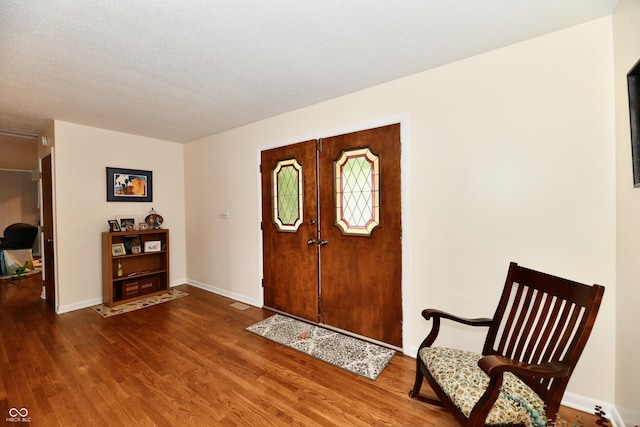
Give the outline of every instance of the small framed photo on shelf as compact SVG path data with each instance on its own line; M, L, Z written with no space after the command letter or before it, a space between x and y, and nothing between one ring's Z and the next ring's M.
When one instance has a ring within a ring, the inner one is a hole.
M109 228L110 228L110 232L117 232L121 231L120 225L119 224L117 220L108 220Z
M161 242L159 241L153 240L155 241L148 241L144 242L144 252L160 252L161 250Z
M147 230L148 228L148 224L146 222L142 222L138 224L138 229L141 230Z
M126 254L124 243L114 243L116 244L112 244L112 256L121 256Z
M141 246L137 245L136 246L132 246L131 249L132 254L137 254L141 253Z
M129 231L136 230L136 226L138 223L138 217L134 215L118 215L120 216L116 216L116 218L119 224L122 231Z

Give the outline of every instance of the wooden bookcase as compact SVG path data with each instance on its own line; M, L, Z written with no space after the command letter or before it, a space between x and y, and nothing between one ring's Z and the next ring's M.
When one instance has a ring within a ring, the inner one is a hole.
M138 230L115 232L102 232L102 241L103 287L103 299L105 304L111 307L155 295L160 295L169 292L169 229L155 229L153 230ZM113 244L126 244L126 253L114 256L112 252ZM160 250L155 251L145 250L145 242L160 242L150 244ZM131 250L131 246L139 246L139 252L135 249Z

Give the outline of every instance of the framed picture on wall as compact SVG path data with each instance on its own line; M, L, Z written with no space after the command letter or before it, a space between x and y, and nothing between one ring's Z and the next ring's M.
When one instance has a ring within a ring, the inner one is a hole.
M149 202L153 201L152 194L152 171L106 167L106 193L107 201L140 202Z

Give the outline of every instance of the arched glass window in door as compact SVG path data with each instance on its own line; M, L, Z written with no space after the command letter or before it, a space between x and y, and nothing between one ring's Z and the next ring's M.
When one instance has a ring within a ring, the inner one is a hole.
M273 193L273 221L276 225L279 231L283 231L296 232L303 220L303 202L302 167L295 158L288 160L279 161L272 173Z
M380 217L380 201L379 158L367 148L343 152L339 160L335 161L335 190L336 224L341 230L343 234L352 235L369 236L374 228L379 225Z

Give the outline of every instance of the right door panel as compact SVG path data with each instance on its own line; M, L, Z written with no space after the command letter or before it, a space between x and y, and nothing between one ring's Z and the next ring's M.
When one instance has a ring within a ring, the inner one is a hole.
M388 126L322 139L319 160L320 239L323 243L320 252L320 322L341 329L402 348L401 235L400 153L400 124Z

